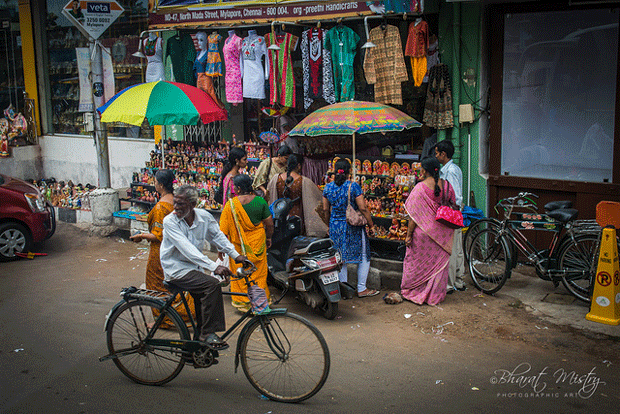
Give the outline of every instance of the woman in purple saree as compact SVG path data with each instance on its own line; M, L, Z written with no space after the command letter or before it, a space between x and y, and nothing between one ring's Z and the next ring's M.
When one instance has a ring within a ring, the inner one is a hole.
M417 184L405 202L405 207L409 217L408 231L405 243L407 247L404 261L401 291L403 298L420 305L426 302L430 305L436 305L445 299L448 279L449 261L454 230L434 220L436 213L441 204L442 195L441 188L445 188L449 199L454 202L455 196L454 191L449 183L439 179L440 163L433 157L423 159L421 171L423 180Z

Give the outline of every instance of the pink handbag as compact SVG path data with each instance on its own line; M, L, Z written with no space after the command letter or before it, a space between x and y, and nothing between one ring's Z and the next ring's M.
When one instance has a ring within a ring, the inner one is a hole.
M347 200L346 219L349 225L354 226L367 226L367 221L360 211L354 209L350 202L350 195L351 187L352 183L350 183L348 191Z
M463 216L460 210L450 202L446 195L447 194L446 189L445 182L442 191L442 202L436 213L436 217L435 220L445 225L450 228L455 229L463 227Z

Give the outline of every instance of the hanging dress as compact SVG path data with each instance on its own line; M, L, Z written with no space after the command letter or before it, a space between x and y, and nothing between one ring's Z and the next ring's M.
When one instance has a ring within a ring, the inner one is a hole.
M269 78L270 67L269 66L269 61L267 57L267 48L265 44L265 39L261 36L255 35L251 35L243 39L242 46L242 60L243 92L243 98L258 99L265 99L265 80ZM265 58L265 63L263 67L262 61L263 55Z
M242 38L234 34L226 39L223 47L223 51L225 66L225 82L226 100L230 103L236 104L243 102L243 96L241 70L240 62L241 52Z
M325 46L326 30L317 28L313 28L302 32L301 45L303 72L304 100L304 109L307 110L315 101L323 99L327 104L332 104L336 102L335 97L331 52Z
M453 127L454 123L453 115L452 102L451 86L448 65L441 63L432 67L429 73L429 81L425 106L424 111L423 121L427 126L438 129L445 129Z
M223 103L220 100L215 91L213 83L212 76L207 72L208 68L208 60L209 52L199 52L196 59L194 63L193 69L196 80L196 86L200 89L204 91L212 97L215 102L220 108L224 107Z
M295 83L292 64L291 53L296 49L298 41L298 37L288 33L279 34L274 37L272 32L265 36L265 42L268 48L272 43L280 48L277 50L269 50L270 72L269 78L270 82L270 104L273 105L279 104L285 107L295 107Z
M222 69L222 62L219 51L219 42L222 38L218 33L213 33L208 36L208 48L206 70L207 75L213 77L219 76L223 76Z
M146 82L152 82L162 80L164 80L163 48L161 37L157 37L152 40L148 38L143 41L144 53L147 60L147 67L145 77Z
M389 25L375 27L369 34L369 40L376 45L374 48L367 49L363 66L366 79L369 84L374 84L375 102L386 104L391 104L402 105L402 87L401 83L408 80L408 76L402 51L402 45L399 30L396 26Z
M325 41L325 47L331 51L333 67L333 72L335 92L335 98L338 103L355 99L354 76L354 70L353 65L356 52L356 48L360 38L352 29L342 25L337 25L328 31Z
M408 31L408 37L405 50L405 55L410 57L414 84L416 87L420 87L427 72L427 53L429 44L428 25L426 21L420 19L420 21L410 23Z

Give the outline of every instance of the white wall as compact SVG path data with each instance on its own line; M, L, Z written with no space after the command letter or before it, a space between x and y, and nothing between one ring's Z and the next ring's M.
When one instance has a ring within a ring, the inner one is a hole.
M40 147L37 145L27 145L29 146L11 147L9 149L11 156L6 158L0 158L0 173L13 177L25 180L37 180L40 178L42 167L40 153Z
M52 136L44 136L39 138L42 169L42 178L53 177L57 180L71 180L75 183L98 185L98 172L97 153L92 136L81 136L56 135ZM153 140L108 137L108 148L110 164L111 186L115 188L129 187L133 172L139 171L150 158L150 152L156 147Z

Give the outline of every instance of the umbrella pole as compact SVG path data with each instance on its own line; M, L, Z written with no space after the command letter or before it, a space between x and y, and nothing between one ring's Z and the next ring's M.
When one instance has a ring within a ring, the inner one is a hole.
M356 175L356 169L355 165L356 157L356 138L355 133L354 131L352 138L352 160L353 164L352 167L353 175L352 173L353 181L355 181Z

